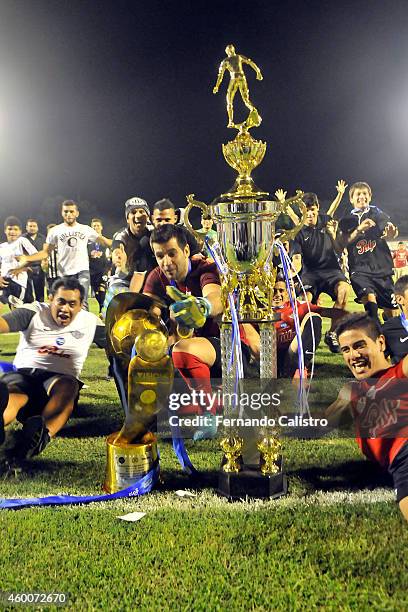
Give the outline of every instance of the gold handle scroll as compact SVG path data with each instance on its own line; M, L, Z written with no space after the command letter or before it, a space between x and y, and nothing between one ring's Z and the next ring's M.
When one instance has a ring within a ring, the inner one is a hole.
M184 215L184 222L188 230L194 235L200 246L201 249L204 244L203 234L201 234L196 230L192 226L189 219L189 214L191 210L195 207L199 208L206 214L211 214L209 206L203 202L194 199L195 195L190 193L186 198L188 203Z
M293 240L297 234L302 228L306 219L307 209L301 197L305 194L301 190L297 190L296 195L282 202L282 208L281 213L287 214L287 208L292 204L298 204L302 215L300 220L298 224L293 228L289 230L285 230L283 234L280 236L280 240L283 244L283 242Z

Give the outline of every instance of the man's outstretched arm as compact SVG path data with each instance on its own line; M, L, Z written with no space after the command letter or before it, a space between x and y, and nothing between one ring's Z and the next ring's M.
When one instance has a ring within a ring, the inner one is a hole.
M344 180L339 180L336 186L337 194L335 198L331 204L327 212L328 217L329 216L333 216L337 209L343 197L345 191L348 185L346 184Z

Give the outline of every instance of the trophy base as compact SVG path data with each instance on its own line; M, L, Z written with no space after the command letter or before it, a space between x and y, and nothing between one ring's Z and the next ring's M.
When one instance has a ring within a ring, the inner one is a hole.
M288 487L287 476L282 470L282 461L279 466L280 470L277 474L263 475L260 470L259 466L251 465L246 465L239 473L226 473L220 468L217 493L231 500L245 499L247 497L259 499L274 499L287 494Z
M134 444L123 442L117 442L116 440L120 432L114 432L107 439L107 464L106 475L103 488L107 493L115 493L134 484L154 467L158 461L157 441L146 444L138 443Z

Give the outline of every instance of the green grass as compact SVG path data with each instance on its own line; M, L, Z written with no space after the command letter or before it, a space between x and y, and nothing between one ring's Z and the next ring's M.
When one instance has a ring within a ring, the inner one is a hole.
M168 610L317 610L402 610L408 608L408 573L406 547L406 526L395 503L389 480L362 458L354 440L329 438L321 440L285 440L285 457L289 483L289 495L274 501L246 501L231 503L214 493L221 453L216 442L186 443L193 462L204 474L204 485L194 498L178 498L174 490L194 487L181 472L169 442L160 442L163 486L145 497L84 506L48 507L0 512L1 591L63 591L70 594L69 609L78 610ZM122 414L113 383L101 379L106 369L103 352L92 347L82 377L89 387L82 392L79 410L52 444L33 463L33 471L15 479L0 481L0 497L23 497L65 493L100 495L105 468L106 436L121 426ZM323 344L317 355L316 376L333 396L332 375L348 376L340 357L331 355ZM11 359L18 335L1 336L2 359ZM124 523L115 517L133 511L147 512L138 523Z

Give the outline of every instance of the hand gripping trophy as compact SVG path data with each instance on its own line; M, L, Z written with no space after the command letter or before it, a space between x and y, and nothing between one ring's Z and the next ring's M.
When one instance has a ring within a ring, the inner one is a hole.
M269 194L256 186L251 176L251 171L261 163L266 151L266 143L256 140L250 135L249 130L260 125L261 117L250 99L248 86L243 67L246 63L255 70L258 80L262 79L261 71L252 60L236 53L233 45L227 45L226 50L227 57L220 63L218 79L212 92L216 93L226 71L231 74L227 92L228 127L239 130L236 137L222 147L224 157L228 164L238 172L238 176L231 190L219 196L211 206L196 200L192 194L187 197L188 203L185 213L185 222L190 231L196 233L189 220L189 213L193 207L198 207L206 214L210 214L216 223L217 235L216 240L206 239L207 244L220 271L224 311L221 328L222 374L224 405L224 417L236 416L239 408L235 402L237 386L243 378L241 349L238 328L240 323L251 323L257 325L260 333L260 378L264 383L276 378L276 342L272 301L274 285L277 272L272 265L272 254L274 242L276 220L280 214L286 213L292 204L297 204L303 216L298 226L280 236L281 242L292 239L300 229L306 217L306 209L302 201L302 192L298 191L294 197L279 202L269 198ZM250 494L256 497L275 497L286 492L286 479L282 470L280 443L276 429L266 428L256 432L257 448L260 454L259 466L245 465L243 459L245 443L238 429L232 426L224 429L225 435L220 442L224 457L220 471L219 492L229 498L240 497ZM244 122L234 123L234 98L238 89L249 114Z

